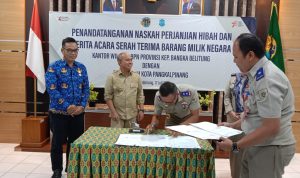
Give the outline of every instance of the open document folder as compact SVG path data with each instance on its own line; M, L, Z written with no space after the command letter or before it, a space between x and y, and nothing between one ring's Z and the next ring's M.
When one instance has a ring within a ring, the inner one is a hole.
M227 138L232 136L237 135L242 133L242 131L227 127L223 126L219 126L216 124L208 122L201 122L197 123L193 123L189 125L183 125L171 126L165 127L171 130L175 131L188 135L198 138L203 139L212 139L217 140L221 138L219 137L223 137Z
M192 137L188 136L182 136L174 137L166 135L158 135L152 134L154 135L136 134L120 134L119 138L115 144L118 145L134 146L151 147L160 147L181 148L200 148L200 147L196 139Z

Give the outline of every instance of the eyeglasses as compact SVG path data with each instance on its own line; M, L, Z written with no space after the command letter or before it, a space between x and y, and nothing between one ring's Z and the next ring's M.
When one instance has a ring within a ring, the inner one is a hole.
M78 48L76 49L69 49L63 48L66 52L70 54L73 53L78 53L79 49Z

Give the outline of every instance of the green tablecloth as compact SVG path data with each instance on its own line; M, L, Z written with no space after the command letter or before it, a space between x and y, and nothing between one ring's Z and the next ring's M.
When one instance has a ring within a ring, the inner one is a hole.
M69 178L76 177L126 177L149 178L164 177L177 178L192 177L198 178L215 177L214 151L209 142L202 140L198 140L201 149L166 148L150 147L120 146L114 145L120 134L127 133L129 129L125 129L104 127L90 127L85 133L72 144L69 157L68 176ZM156 134L167 134L167 132L163 130L157 130Z

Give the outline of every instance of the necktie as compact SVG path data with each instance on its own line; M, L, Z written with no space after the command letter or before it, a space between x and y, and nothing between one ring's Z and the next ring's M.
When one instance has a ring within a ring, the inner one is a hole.
M187 6L187 12L189 15L190 12L191 4L190 2Z
M233 90L235 99L235 109L237 113L240 113L244 111L243 102L243 93L242 95L245 79L246 77L238 73L236 75L236 79Z
M249 83L248 85L249 79L247 75L246 78L246 79L243 85L242 92L243 101L244 109L244 113L246 118L248 111L249 113L248 99L250 95L250 90Z

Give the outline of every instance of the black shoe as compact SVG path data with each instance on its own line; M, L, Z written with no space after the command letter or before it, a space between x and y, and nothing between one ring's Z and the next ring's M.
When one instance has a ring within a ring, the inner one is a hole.
M61 178L62 176L61 170L54 170L53 173L52 178Z

